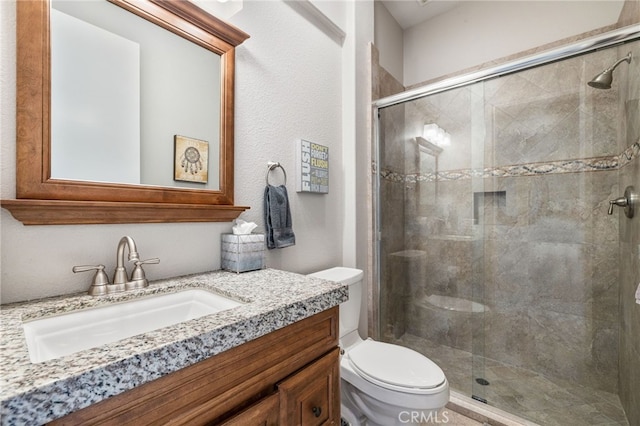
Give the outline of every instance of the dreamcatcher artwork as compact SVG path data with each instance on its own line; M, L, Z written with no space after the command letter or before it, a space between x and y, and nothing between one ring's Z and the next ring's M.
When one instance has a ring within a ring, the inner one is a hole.
M183 136L175 135L174 150L174 180L202 183L207 183L208 177L208 142Z

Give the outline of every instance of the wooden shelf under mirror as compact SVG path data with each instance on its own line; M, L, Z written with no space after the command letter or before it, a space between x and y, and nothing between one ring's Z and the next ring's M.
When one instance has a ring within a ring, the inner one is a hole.
M51 5L49 0L17 2L17 51L16 200L1 200L2 207L10 211L15 218L28 225L45 224L88 224L181 222L230 222L249 207L234 206L234 91L235 47L249 37L246 33L214 17L188 1L150 0L108 0L109 2L190 42L220 57L220 100L220 117L212 118L219 121L219 159L210 159L210 163L219 164L215 172L218 176L219 184L217 189L195 189L191 187L176 187L119 183L104 183L80 179L52 178L51 168L51 37L50 33ZM216 78L219 70L212 70Z
M195 222L231 222L249 207L236 206L193 204L142 203L50 200L18 200L2 200L2 207L10 211L13 216L25 225L101 224Z

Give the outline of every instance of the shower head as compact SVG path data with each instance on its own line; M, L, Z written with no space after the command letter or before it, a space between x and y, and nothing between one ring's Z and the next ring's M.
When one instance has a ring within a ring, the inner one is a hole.
M620 59L612 66L608 68L601 73L594 77L588 84L590 86L599 89L610 89L613 79L612 75L614 70L620 63L624 62L631 63L632 54L629 52L626 57Z

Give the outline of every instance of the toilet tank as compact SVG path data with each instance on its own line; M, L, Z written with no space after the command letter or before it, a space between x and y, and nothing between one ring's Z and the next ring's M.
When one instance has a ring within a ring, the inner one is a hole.
M349 286L349 300L339 305L340 317L339 331L340 337L358 329L360 315L360 311L362 292L362 286L363 270L344 267L335 267L309 274L309 276L345 284Z

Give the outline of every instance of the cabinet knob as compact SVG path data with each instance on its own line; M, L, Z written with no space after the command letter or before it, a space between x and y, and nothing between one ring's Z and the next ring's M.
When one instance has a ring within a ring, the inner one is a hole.
M322 411L321 407L314 406L312 409L312 411L315 417L320 417Z

